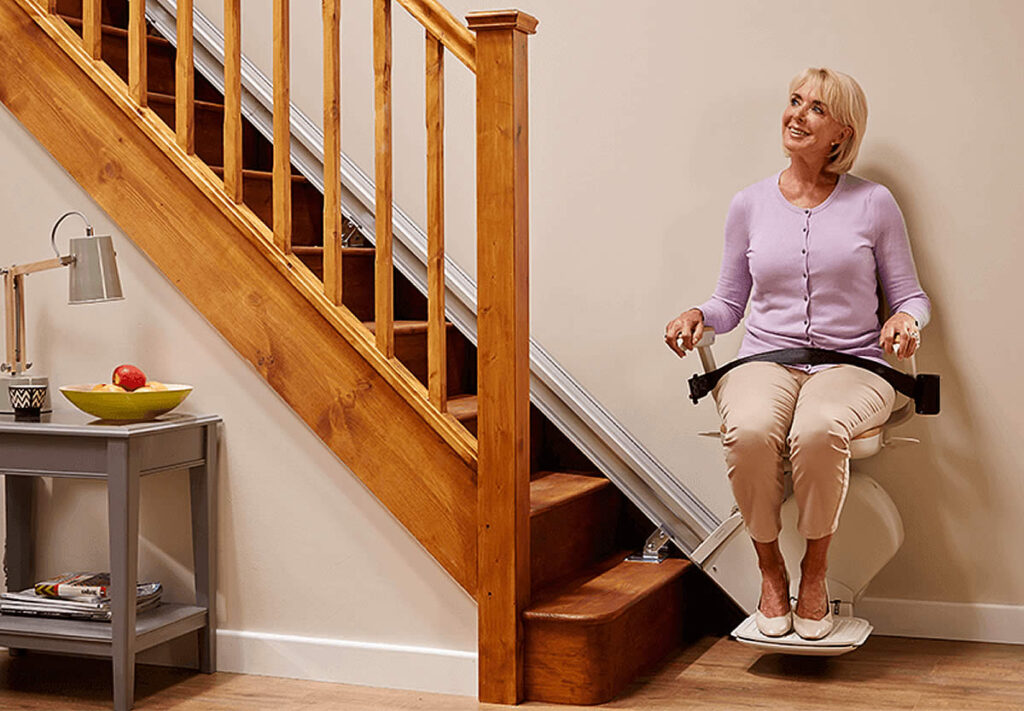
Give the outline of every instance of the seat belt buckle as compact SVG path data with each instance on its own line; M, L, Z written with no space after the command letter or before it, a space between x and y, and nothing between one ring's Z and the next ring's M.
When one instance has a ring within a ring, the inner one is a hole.
M691 401L696 405L700 399L709 393L711 389L706 378L702 375L696 374L688 380Z
M915 379L914 396L916 414L933 415L938 414L940 410L940 376L936 374L918 374Z

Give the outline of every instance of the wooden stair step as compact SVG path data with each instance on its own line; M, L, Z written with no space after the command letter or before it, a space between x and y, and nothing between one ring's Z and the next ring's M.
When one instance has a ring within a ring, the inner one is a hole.
M176 49L169 40L157 34L147 34L147 90L173 95L175 91L176 77L175 67L176 61ZM127 49L128 45L128 33L126 29L104 23L101 27L101 57L123 80L127 81L128 73ZM198 72L194 72L194 96L197 100L210 101L222 101L222 95ZM83 21L78 17L68 14L59 15L81 37Z
M622 552L609 557L587 574L553 588L540 597L524 612L526 697L530 700L572 704L599 704L614 698L643 670L650 667L683 642L686 629L691 623L686 584L696 566L686 560L670 558L658 564L625 561L626 552Z
M427 334L428 322L423 320L408 320L394 319L395 355L424 386L428 386L427 377ZM468 360L467 350L460 343L465 340L451 322L446 321L447 367L448 397L465 393L462 389L466 383L464 375ZM376 333L376 321L364 321L364 325L373 333ZM475 419L470 422L475 425Z
M323 226L323 195L303 175L294 173L291 175L292 195L292 239L294 245L313 245L322 244ZM263 170L243 169L243 202L269 227L273 227L273 172ZM223 177L223 166L210 166L214 173Z
M101 3L101 22L105 24L122 28L127 28L128 22L128 2L117 3L109 1ZM81 19L83 13L83 0L57 0L55 13Z
M219 97L217 101L194 100L195 131L195 153L210 166L223 166L224 156L223 128L224 124L224 107ZM242 142L243 166L248 169L267 173L272 166L273 156L272 144L264 138L248 121L242 120ZM149 90L148 95L149 107L173 130L176 125L176 113L175 96Z
M605 478L567 472L536 472L530 482L531 589L537 591L557 580L576 576L610 554L616 546L617 523L622 505L622 494Z
M459 395L450 395L448 401L448 412L453 416L470 432L475 436L478 434L477 399L477 394L463 394Z

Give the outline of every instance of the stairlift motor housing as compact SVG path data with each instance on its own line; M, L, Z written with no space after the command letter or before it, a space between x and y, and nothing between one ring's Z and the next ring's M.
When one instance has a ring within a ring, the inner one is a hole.
M696 549L691 557L750 616L732 632L738 640L766 650L808 655L835 655L853 650L865 641L873 628L867 621L853 617L854 606L876 574L893 558L905 539L902 520L891 498L872 477L850 470L849 483L838 527L830 543L827 582L833 614L837 616L834 631L820 640L804 640L792 632L780 638L762 636L756 628L754 614L760 595L761 583L756 553L738 508ZM798 512L787 457L785 498L781 509L782 527L779 537L780 548L785 559L791 583L790 596L796 598L799 588L799 562L804 554L806 543L797 530ZM906 419L898 409L885 426L862 434L850 442L851 460L872 456L882 448L884 428ZM704 367L707 372L715 367L710 347L715 334L706 332L698 346Z

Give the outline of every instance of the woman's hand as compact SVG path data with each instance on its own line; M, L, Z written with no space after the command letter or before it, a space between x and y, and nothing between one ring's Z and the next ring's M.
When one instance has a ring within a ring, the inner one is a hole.
M908 358L916 353L920 345L920 331L914 317L904 312L898 312L889 318L881 330L880 345L886 353L894 353L894 342L898 334L900 347L896 357L900 360Z
M667 346L681 357L685 356L687 350L692 350L702 337L704 328L703 320L703 313L698 309L694 308L684 312L668 323L666 327L665 339ZM677 338L680 333L683 338L683 348L678 347Z

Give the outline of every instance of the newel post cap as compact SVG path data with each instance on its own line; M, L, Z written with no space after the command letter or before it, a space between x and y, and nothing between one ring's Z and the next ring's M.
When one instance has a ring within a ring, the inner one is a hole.
M473 31L499 29L511 29L518 30L527 34L534 34L539 21L527 13L518 10L510 9L508 10L501 10L473 12L466 15L466 20L469 28Z

